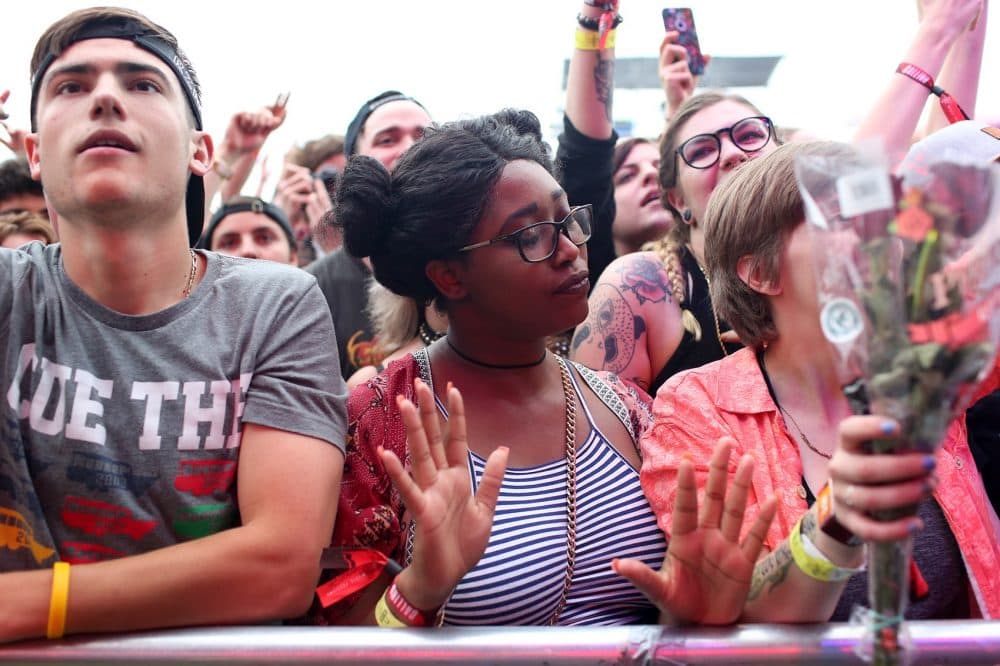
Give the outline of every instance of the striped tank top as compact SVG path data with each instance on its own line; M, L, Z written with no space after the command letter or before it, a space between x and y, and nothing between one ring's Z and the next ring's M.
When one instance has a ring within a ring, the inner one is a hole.
M565 458L538 466L506 469L491 534L485 553L477 565L462 579L444 609L444 625L548 625L556 609L564 586L567 562L566 462ZM638 558L657 571L661 566L666 548L665 538L641 489L638 473L597 428L574 373L570 372L572 383L587 420L588 434L577 450L577 529L576 560L566 605L559 618L558 625L619 625L657 622L657 610L638 589L611 569L612 558ZM477 489L486 461L470 451L469 460L473 488ZM438 408L447 417L444 405L438 400Z

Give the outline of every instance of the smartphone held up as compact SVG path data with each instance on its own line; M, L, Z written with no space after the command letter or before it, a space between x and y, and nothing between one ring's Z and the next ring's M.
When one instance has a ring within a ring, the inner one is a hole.
M703 75L705 68L705 59L701 51L694 23L692 10L688 8L663 8L662 13L665 30L678 32L677 44L684 47L688 54L689 69L693 75L698 76Z

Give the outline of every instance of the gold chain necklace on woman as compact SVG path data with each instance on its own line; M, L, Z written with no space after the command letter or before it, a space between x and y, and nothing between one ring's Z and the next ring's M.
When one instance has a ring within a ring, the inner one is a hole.
M728 356L728 351L722 339L722 336L720 322L711 298L711 283L706 271L696 259L695 261L705 280L709 291L709 303L712 314L717 339L723 354L723 356Z
M567 560L564 580L558 604L549 623L551 627L556 625L566 605L572 582L575 565L576 547L576 436L575 432L576 402L566 361L557 356L560 369L565 402L566 429L565 434L567 490L566 496L567 534L566 544Z
M549 626L555 626L566 606L573 579L575 567L577 528L576 521L576 433L575 429L576 413L576 402L566 361L559 357L555 357L559 364L563 391L565 400L565 412L566 424L565 431L566 471L566 506L567 526L566 549L566 568L561 593L555 610L549 621ZM443 626L447 601L438 614L438 626Z

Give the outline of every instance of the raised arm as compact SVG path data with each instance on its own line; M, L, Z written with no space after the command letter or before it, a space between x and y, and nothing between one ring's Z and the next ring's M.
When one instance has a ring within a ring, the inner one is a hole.
M908 149L930 92L925 86L901 74L894 72L876 102L859 127L854 137L855 143L880 136L893 167L900 160ZM983 0L923 0L923 17L912 41L901 61L917 66L935 79L941 74L943 64L956 40L966 31L982 9Z
M247 423L244 428L238 471L238 501L242 525L214 535L134 556L71 568L66 633L117 632L164 627L212 624L261 623L300 615L308 608L319 573L320 553L329 540L338 498L343 456L339 449L325 441ZM45 636L53 574L51 569L0 574L0 642Z
M688 62L686 48L676 43L679 36L678 31L668 31L661 42L659 49L658 72L661 84L665 94L666 105L665 110L665 119L669 122L676 111L694 92L697 85L698 79L691 73ZM710 56L705 53L704 58L707 67L710 61Z
M24 139L27 133L24 129L13 127L7 123L9 117L4 109L4 105L9 98L10 94L10 90L4 90L0 95L0 130L4 130L0 137L0 143L8 148L13 153L14 157L26 157Z
M288 96L279 96L275 103L255 112L241 112L234 114L231 118L222 143L215 157L212 170L205 176L206 206L207 212L216 193L221 192L223 201L239 195L255 163L259 152L269 135L284 123Z
M595 139L607 139L611 137L613 124L612 111L615 57L614 34L610 34L603 50L599 48L599 32L589 29L578 23L575 45L570 61L566 89L566 115L572 123L582 134ZM599 22L604 9L594 4L583 2L579 11L584 23L590 21ZM608 2L607 7L617 6L617 2Z
M968 30L961 32L948 54L936 82L955 99L970 118L975 117L977 96L981 73L988 14L988 0L983 0L980 12ZM950 121L946 118L939 105L933 100L923 137L948 125Z
M612 121L612 104L614 83L615 31L608 35L604 50L600 49L600 32L594 28L599 25L601 14L617 15L617 1L581 3L575 27L575 47L571 56L567 80L564 131L559 138L557 157L562 173L561 182L571 205L592 204L594 209L594 222L591 238L588 242L588 265L592 282L616 256L611 229L616 214L612 166L614 147L617 140Z

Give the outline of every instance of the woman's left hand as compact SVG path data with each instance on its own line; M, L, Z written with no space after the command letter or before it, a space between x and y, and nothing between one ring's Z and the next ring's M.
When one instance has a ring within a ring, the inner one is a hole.
M662 611L678 622L720 625L735 622L742 612L751 581L754 568L776 508L776 500L771 498L761 506L761 510L743 543L739 541L754 463L747 454L739 461L732 488L727 494L728 460L735 441L729 437L722 437L713 452L703 505L700 512L692 462L685 460L680 465L669 547L660 571L656 572L639 560L617 560L612 564L617 572L630 580Z
M840 523L858 537L866 541L890 541L902 539L922 529L922 520L915 515L917 504L932 494L937 482L933 473L936 463L934 454L917 452L874 454L865 449L866 442L877 439L898 439L900 435L899 423L879 416L849 416L839 425L839 443L829 465L829 472L835 516ZM873 517L877 512L899 513L899 517L893 520L880 520Z

